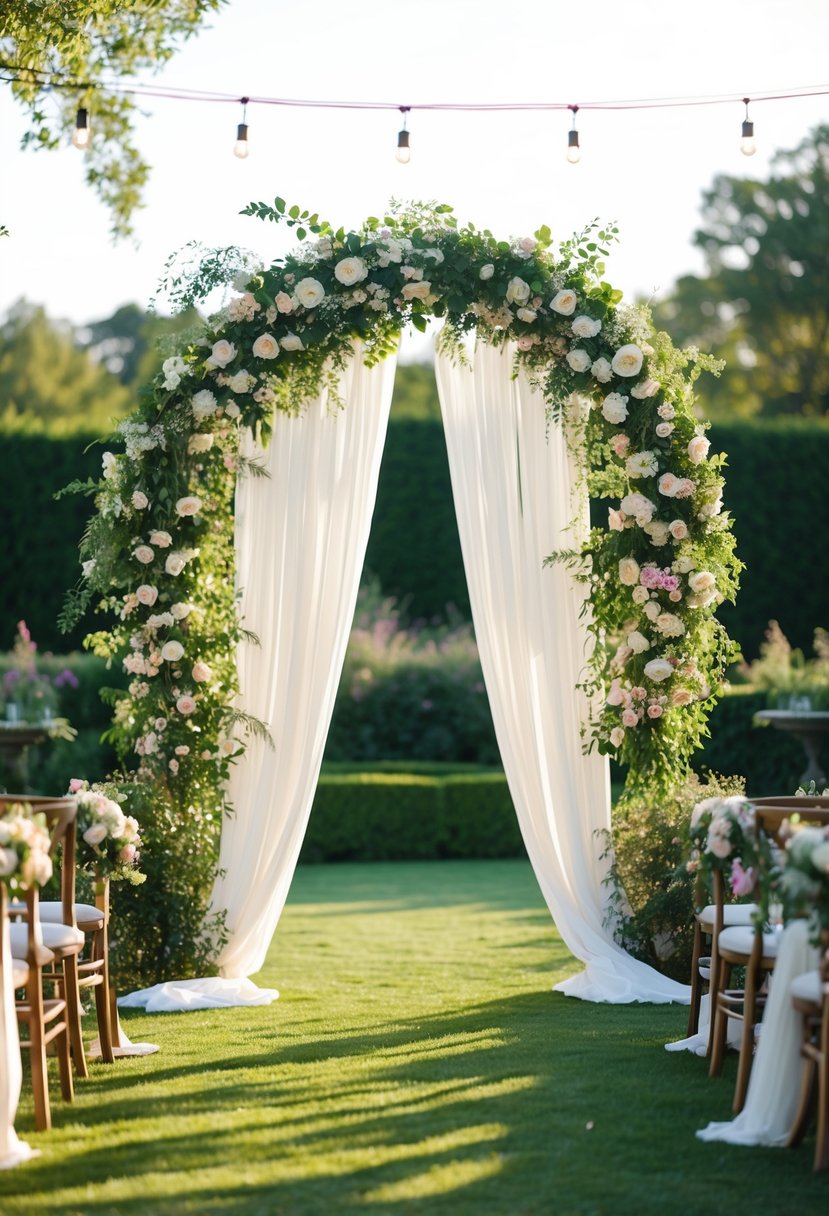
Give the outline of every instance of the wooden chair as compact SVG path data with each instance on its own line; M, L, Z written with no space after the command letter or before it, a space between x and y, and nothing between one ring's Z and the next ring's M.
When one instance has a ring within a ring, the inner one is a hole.
M43 981L57 990L66 1002L72 1056L76 1074L80 1077L88 1077L88 1067L83 1044L81 986L103 985L102 970L99 962L93 958L88 964L80 959L86 943L86 936L75 920L78 907L86 909L95 918L93 932L98 933L102 925L100 914L90 905L75 905L75 886L76 806L73 798L50 798L39 796L0 795L0 809L10 804L23 801L45 815L52 839L51 853L56 863L59 852L60 901L44 902L45 915L37 908L42 942L53 955L51 963L43 968ZM13 953L20 954L26 931L25 924L13 925L11 929ZM101 1002L96 1002L100 1017L109 1025L108 1002L104 1013L101 1009ZM14 914L29 916L21 907L14 907Z
M717 938L718 957L716 983L711 986L712 1023L711 1027L709 1076L719 1076L722 1070L725 1054L729 1017L742 1023L738 1068L733 1103L733 1112L738 1113L744 1105L753 1059L756 1029L765 999L765 985L776 963L779 934L768 928L757 925L753 927L736 926L724 928ZM780 797L754 800L756 832L771 838L777 846L781 846L781 827L796 811L803 822L829 824L829 798ZM745 984L743 989L730 988L734 967L745 968Z
M794 1008L801 1014L803 1035L801 1049L804 1065L798 1109L787 1143L788 1147L797 1147L803 1140L816 1104L817 1120L814 1168L815 1172L829 1168L829 948L825 948L819 969L796 978L790 987Z
M757 904L728 902L721 874L717 874L714 881L719 880L720 890L712 892L713 902L701 907L695 916L691 974L691 996L687 1032L688 1038L698 1033L702 997L706 992L717 991L719 961L718 942L720 934L725 927L740 926L750 926L757 910ZM695 899L697 906L703 905L705 893L702 883L697 883ZM709 1030L708 1055L711 1049L711 1030L713 1026L713 1012L709 1017Z
M20 1040L21 1049L29 1052L36 1128L47 1131L51 1126L51 1111L48 1088L47 1047L53 1043L58 1060L62 1096L69 1103L74 1097L70 1053L69 1029L66 1000L62 997L44 998L43 968L54 961L54 953L43 945L38 910L38 888L34 886L27 892L25 901L26 919L22 941L12 948L10 961L15 990L24 992L23 997L15 1002L18 1023L25 1033ZM5 885L0 882L0 915L7 916L7 895Z

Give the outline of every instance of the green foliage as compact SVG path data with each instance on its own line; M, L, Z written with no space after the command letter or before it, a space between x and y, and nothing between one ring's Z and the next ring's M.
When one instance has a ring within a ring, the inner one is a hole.
M450 769L448 775L437 776L369 771L342 774L324 773L320 778L301 855L301 861L372 861L410 859L514 857L522 854L523 846L506 780L502 772L452 774Z
M693 775L666 796L656 801L625 797L614 809L611 860L609 876L611 916L617 938L631 953L677 979L688 981L692 948L695 877L686 870L685 861L689 852L689 829L691 813L696 803L705 798L743 792L742 779L710 776L703 782Z
M790 699L807 697L810 709L821 710L829 709L829 637L826 630L820 627L815 630L814 641L815 657L806 659L801 650L792 648L777 621L770 621L765 642L761 645L759 658L741 667L740 674L750 684L767 692L769 705L789 709Z
M0 433L36 433L56 435L109 433L115 418L123 416L132 405L132 397L119 381L77 345L72 327L48 320L43 308L21 301L13 307L0 327Z
M796 149L776 153L770 178L764 181L720 175L703 197L703 226L694 236L707 261L707 275L680 278L672 294L656 309L657 322L669 328L682 343L693 342L725 358L728 366L720 382L708 382L700 392L703 407L714 419L738 414L766 416L793 413L825 416L829 410L829 264L825 253L829 244L829 125L816 127Z
M709 770L729 776L742 776L749 796L756 797L789 794L795 789L805 765L802 745L793 737L766 725L755 725L754 715L768 706L768 693L746 686L733 688L715 707L709 720L710 736L694 761L695 770L703 774Z
M218 11L225 0L137 0L127 6L115 0L76 0L71 5L55 0L23 0L3 7L0 17L0 58L13 80L12 94L28 113L29 125L22 146L37 149L56 149L72 133L78 104L88 108L92 137L86 151L86 179L110 211L114 236L131 234L131 216L140 205L149 170L134 144L135 100L108 87L110 83L158 69L172 57L179 44L195 34L207 13Z
M432 421L440 421L440 409L437 395L433 365L429 363L398 363L396 371L391 410L391 422L403 420Z

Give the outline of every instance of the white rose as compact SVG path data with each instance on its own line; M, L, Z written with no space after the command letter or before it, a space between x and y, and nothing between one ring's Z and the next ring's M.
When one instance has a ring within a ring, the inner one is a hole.
M608 360L602 357L594 361L591 367L591 372L594 378L601 383L608 383L612 378L612 369Z
M281 338L279 343L283 350L289 352L305 350L302 340L295 334L290 332Z
M187 559L186 555L180 552L173 552L166 557L165 565L165 569L168 574L174 577L178 576L182 571L186 565Z
M202 506L202 500L197 496L186 496L178 499L175 506L176 512L180 517L191 517L197 515Z
M530 286L526 281L519 277L513 277L508 284L505 297L508 303L516 303L523 304L529 299L531 292Z
M716 580L714 575L708 571L699 571L694 573L689 574L688 581L689 588L694 592L704 592L716 586Z
M10 876L16 870L18 862L18 858L16 850L4 847L0 847L0 878L4 878Z
M645 676L651 680L658 683L670 678L674 669L671 663L662 658L655 658L646 663L644 669Z
M162 530L155 530L151 532L149 540L151 545L161 548L168 548L172 543L172 537L169 532Z
M605 396L601 409L602 415L609 422L613 424L620 424L627 418L628 414L627 404L628 398L618 393L612 393Z
M279 344L274 336L269 333L263 333L257 337L252 347L252 355L257 358L268 360L275 359L279 353Z
M613 370L618 376L629 377L637 375L641 369L644 357L641 349L636 344L628 344L619 348L613 357L611 364Z
M322 284L314 278L309 277L301 280L295 287L294 294L298 302L307 309L313 309L325 298L325 291Z
M627 459L625 467L629 477L634 478L654 476L659 468L655 452L648 450L632 453Z
M650 642L640 631L634 630L626 637L627 645L633 650L634 654L642 653L650 648Z
M175 389L178 385L183 374L187 372L187 365L181 357L177 356L172 356L163 361L162 367L162 371L164 378L164 388L171 390Z
M491 279L494 273L494 265L491 263L487 263L480 268L479 275L479 279L485 281Z
M137 510L144 510L150 504L146 494L141 491L137 490L133 492L131 498L132 506Z
M184 647L178 640L171 640L164 644L161 651L161 656L164 661L174 663L179 661L184 656Z
M97 563L96 564L96 559L90 559L81 563L81 566L83 577L89 578L93 572Z
M688 529L686 524L683 520L675 519L669 525L669 531L672 538L676 541L680 541L686 538L688 534Z
M83 838L86 843L93 847L103 842L107 836L107 828L103 823L97 822L89 827L83 834Z
M661 521L652 521L644 525L644 530L648 535L653 545L658 547L667 543L669 538L669 532L668 525Z
M199 421L215 413L217 406L217 401L213 393L207 388L196 393L191 400L191 406L194 417Z
M612 729L609 736L609 742L614 748L618 748L624 740L624 728L617 726Z
M674 424L671 422L664 421L659 423L655 427L655 434L660 438L668 438L674 429Z
M343 286L351 286L365 279L368 274L368 266L360 257L347 257L335 263L334 276Z
M155 586L147 584L142 584L137 588L135 593L138 602L146 606L153 606L158 598L158 591Z
M175 620L181 621L189 615L193 607L191 604L182 602L176 602L171 607L170 611Z
M641 585L637 585L633 590L632 595L633 602L638 605L642 605L649 602L649 593L648 589Z
M661 609L657 601L648 599L647 603L645 603L643 610L645 615L651 622L655 622L660 614Z
M253 386L255 379L250 373L245 370L240 370L228 379L228 387L235 393L247 393Z
M421 281L410 281L403 286L401 293L402 298L406 300L421 299L425 299L431 294L431 283L425 279Z
M107 480L111 480L116 476L117 468L117 458L114 453L107 451L102 454L103 479Z
M681 637L685 632L685 626L679 617L672 613L666 612L662 612L656 619L655 624L657 629L666 637Z
M522 307L517 309L516 314L517 318L527 323L533 323L537 318L537 313L535 310L528 308Z
M652 378L648 378L632 387L630 391L632 396L637 399L646 399L656 394L660 388L659 382Z
M209 366L223 368L236 357L236 348L234 344L224 339L214 342L211 350L211 354L205 363Z
M595 336L600 332L602 325L600 321L585 315L581 315L576 317L572 324L571 329L574 335L584 338L590 338Z
M618 565L619 579L622 584L632 586L636 585L639 581L640 569L639 565L633 557L627 557L620 560Z
M578 372L585 372L591 365L591 361L589 355L583 349L574 349L569 352L566 357L567 362L573 371Z
M200 454L208 451L213 447L214 438L211 433L194 433L189 439L187 447L188 454Z
M689 458L693 464L697 465L704 461L710 447L710 442L706 436L702 435L695 435L689 442L687 446L687 450Z
M563 289L557 293L550 303L550 308L555 312L567 316L572 315L575 310L577 303L577 296L575 292L569 289Z

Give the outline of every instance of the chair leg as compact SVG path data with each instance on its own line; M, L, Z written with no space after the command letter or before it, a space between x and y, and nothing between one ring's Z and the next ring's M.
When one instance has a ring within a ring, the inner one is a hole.
M687 1037L690 1037L698 1032L700 1008L702 993L702 978L699 972L699 962L702 952L702 931L698 920L695 924L691 970L691 996L687 1029Z
M110 1005L108 987L105 974L104 982L95 987L96 1012L101 1058L104 1063L110 1064L114 1062L113 1046L110 1017Z
M814 1059L807 1057L803 1061L800 1092L796 1114L786 1142L786 1147L795 1148L801 1144L809 1125L815 1093L816 1068Z
M35 1123L37 1130L46 1131L52 1127L48 1088L47 1062L43 1028L43 995L40 973L35 971L30 977L26 992L27 1004L29 1008L28 1025L30 1066L34 1105Z
M55 1037L56 1052L58 1061L62 1098L69 1103L74 1102L74 1091L70 1050L68 1022L64 1027L63 1032Z
M109 1001L110 1017L111 1039L113 1048L119 1048L123 1046L120 1034L120 1024L118 1014L117 995L115 990L110 983L109 990Z
M86 1078L89 1074L83 1043L82 1028L82 1008L78 977L77 956L71 955L63 959L62 964L64 996L66 1003L66 1015L68 1024L70 1044L76 1073L79 1077Z
M744 1105L752 1066L755 1044L755 1031L757 1007L757 993L756 982L749 973L746 982L746 988L744 994L742 1031L737 1076L732 1107L734 1113L739 1113Z
M711 1023L709 1037L709 1050L710 1056L709 1077L721 1076L726 1050L728 1019L728 1012L719 1002L720 991L726 991L730 984L732 968L730 964L721 961L718 970L717 987L713 984L714 975L712 969L712 982L709 988L710 1010Z

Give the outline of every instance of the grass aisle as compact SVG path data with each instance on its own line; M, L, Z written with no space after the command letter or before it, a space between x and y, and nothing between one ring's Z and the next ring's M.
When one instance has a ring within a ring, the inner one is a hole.
M554 932L527 863L502 861L320 866L300 869L260 983L281 988L281 1000L265 1008L124 1018L130 1038L161 1043L159 1055L94 1067L71 1109L54 1100L55 1128L48 1136L34 1133L26 1094L17 1127L44 1155L21 1169L0 1174L0 1213L46 1216L217 1214L308 1216L366 1214L616 1216L657 1214L673 1203L686 1215L759 1209L769 1216L824 1214L829 1204L829 1177L811 1175L811 1140L798 1153L698 1143L693 1131L711 1119L728 1117L735 1061L722 1081L708 1081L703 1060L664 1053L662 1043L683 1033L686 1012L678 1007L593 1005L551 994L551 984L576 968Z

